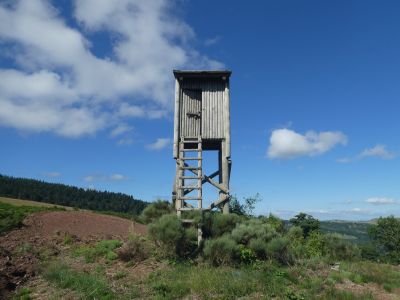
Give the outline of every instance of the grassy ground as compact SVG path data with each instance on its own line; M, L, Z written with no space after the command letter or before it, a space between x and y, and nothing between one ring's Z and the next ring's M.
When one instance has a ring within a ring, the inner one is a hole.
M4 197L0 197L0 203L4 203L13 205L18 206L22 206L41 207L49 207L51 208L56 207L61 208L67 210L73 210L73 208L71 207L58 205L41 202L34 201L28 200L17 199Z

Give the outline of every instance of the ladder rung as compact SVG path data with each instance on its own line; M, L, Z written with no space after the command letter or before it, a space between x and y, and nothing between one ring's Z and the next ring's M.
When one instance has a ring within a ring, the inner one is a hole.
M203 150L199 149L195 148L197 149L181 149L179 150L185 152L194 151L200 152Z
M200 197L180 197L179 200L202 200L202 198Z
M195 221L192 219L181 219L181 222L186 223L192 223Z
M181 186L183 187L179 187L179 189L201 189L201 187L195 186Z
M202 179L202 177L198 176L179 176L180 179Z
M202 167L197 167L189 166L187 167L181 167L182 170L200 170L201 168Z
M198 143L202 141L200 140L182 140L181 143L188 144Z
M194 157L184 157L180 159L184 160L202 160L202 158Z
M203 210L200 208L193 208L183 207L176 210L181 211L188 211L199 210Z

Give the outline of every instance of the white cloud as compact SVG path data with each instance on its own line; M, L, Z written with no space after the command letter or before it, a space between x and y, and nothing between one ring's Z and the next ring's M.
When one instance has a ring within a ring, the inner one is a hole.
M391 159L395 158L395 154L391 152L390 152L386 149L386 145L383 145L379 144L375 146L374 147L365 149L360 155L361 158L370 157L378 157L384 159Z
M116 173L110 175L98 174L94 174L86 176L83 178L85 182L91 183L98 182L111 182L122 181L127 179L129 178L124 175Z
M347 142L347 137L343 133L330 131L322 132L308 131L303 135L289 129L283 128L285 129L277 129L273 131L270 137L270 143L267 152L268 157L272 159L290 159L302 156L313 156L322 154L330 150L334 147L339 144L345 145Z
M63 136L74 137L94 133L105 128L116 127L128 119L137 117L154 118L162 117L172 110L173 78L171 70L175 68L219 68L221 64L200 54L190 46L195 37L192 29L183 21L173 15L173 3L166 0L151 1L121 0L117 3L106 0L76 0L74 6L74 16L78 22L78 26L70 26L50 3L44 0L23 0L0 4L0 40L3 48L14 49L3 56L17 68L0 69L0 126L7 126L20 130L36 132L49 131ZM112 37L111 51L109 57L98 57L93 50L91 43L87 36L99 32L104 32Z
M158 138L154 143L147 145L147 148L151 150L159 150L163 149L167 147L171 144L171 139L169 138Z
M373 197L365 200L365 202L376 205L386 205L395 204L399 204L400 202L395 200L396 199L381 197Z
M209 38L204 41L204 45L207 46L211 46L217 43L219 43L217 42L221 39L220 38L219 36L214 36L216 37Z
M110 136L112 137L116 137L129 132L133 130L133 127L123 123L118 125L111 131Z
M349 163L369 157L376 157L388 160L389 159L394 159L397 155L392 152L391 152L386 149L386 145L379 144L371 148L368 148L364 150L359 154L355 157L346 157L335 160L340 163Z

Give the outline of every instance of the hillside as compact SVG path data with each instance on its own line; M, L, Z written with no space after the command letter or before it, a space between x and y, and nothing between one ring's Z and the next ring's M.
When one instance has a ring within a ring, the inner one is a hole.
M321 221L320 223L321 231L325 233L335 233L341 235L342 238L355 243L359 244L363 244L369 242L370 240L367 233L367 229L371 222L340 221L334 220L336 221Z
M144 201L136 199L130 195L105 191L90 190L62 184L50 183L33 179L17 178L9 176L0 175L0 196L5 197L28 200L84 209L100 211L110 211L126 213L137 215L149 204Z

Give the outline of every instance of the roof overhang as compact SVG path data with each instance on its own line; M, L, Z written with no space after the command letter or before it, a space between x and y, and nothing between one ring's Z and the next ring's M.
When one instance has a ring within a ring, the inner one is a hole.
M229 78L232 72L229 70L173 70L174 75L176 79L191 78L220 78L225 79Z

